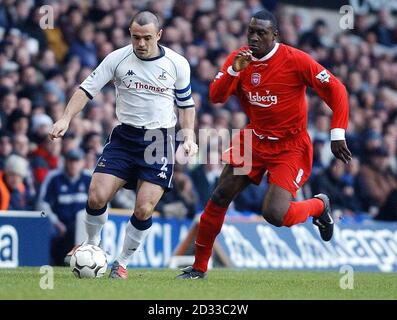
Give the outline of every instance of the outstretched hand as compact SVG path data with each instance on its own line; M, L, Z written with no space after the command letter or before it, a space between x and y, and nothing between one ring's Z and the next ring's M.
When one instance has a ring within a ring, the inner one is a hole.
M348 148L345 140L334 140L336 141L331 141L331 150L334 155L336 158L341 160L345 163L347 164L352 158L352 155L349 149Z

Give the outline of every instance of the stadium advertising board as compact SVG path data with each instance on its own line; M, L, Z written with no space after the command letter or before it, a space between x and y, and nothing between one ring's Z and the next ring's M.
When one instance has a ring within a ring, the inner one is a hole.
M397 224L375 222L368 224L346 224L336 225L333 239L329 242L323 242L319 237L317 228L310 223L298 225L291 228L277 228L267 224L259 223L235 223L229 222L224 224L217 244L223 252L223 256L227 259L226 264L231 267L244 268L293 269L337 270L344 265L349 265L358 271L373 271L390 272L397 271Z
M50 261L51 226L47 217L42 217L40 212L10 212L0 212L0 267L37 266L48 265ZM154 218L151 232L145 242L143 246L133 257L129 265L131 267L164 267L168 266L169 260L180 239L184 238L190 226L191 221L183 221L175 219L168 219ZM104 250L108 253L108 262L111 264L121 250L123 242L126 225L128 221L128 217L119 215L109 214L109 219L104 228L102 241ZM77 221L82 226L82 215L80 215ZM82 238L80 234L77 243ZM82 230L85 228L78 228Z
M11 211L6 212L0 212L0 267L36 266L48 265L50 261L50 223L47 217L42 217L40 212L25 212L21 211L17 212Z
M192 221L186 220L154 218L151 230L143 245L132 257L129 263L129 267L167 267L174 250L180 242L186 235ZM108 263L112 263L122 249L125 231L129 217L110 214L107 222L104 227L102 235L102 244L103 248L107 253Z
M365 224L341 224L336 226L334 237L331 242L325 243L319 238L317 230L310 222L290 228L277 228L267 224L251 222L229 222L225 223L217 240L217 249L222 251L222 258L226 266L240 268L337 270L344 265L351 265L356 270L390 272L397 271L397 224L376 222ZM43 217L37 212L0 212L0 267L37 266L50 264L50 223L47 217ZM144 244L132 258L129 267L167 267L176 248L187 235L191 222L183 220L154 218L152 230ZM112 263L118 253L121 249L128 217L119 215L110 214L109 219L104 228L102 237L103 247L108 255L108 262Z

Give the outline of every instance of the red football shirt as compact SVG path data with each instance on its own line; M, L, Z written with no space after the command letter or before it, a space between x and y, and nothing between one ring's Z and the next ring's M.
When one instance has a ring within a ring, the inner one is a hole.
M287 45L277 43L271 52L261 59L256 59L250 63L248 67L236 75L232 75L230 70L235 56L239 51L248 47L241 48L231 53L226 60L221 71L217 75L210 86L210 100L214 103L223 103L233 94L237 96L242 107L250 119L250 127L254 128L256 132L268 136L280 138L295 134L307 128L307 105L305 96L306 86L312 87L333 111L331 128L339 128L346 129L348 124L348 99L346 90L343 84L332 74L308 55L302 51Z

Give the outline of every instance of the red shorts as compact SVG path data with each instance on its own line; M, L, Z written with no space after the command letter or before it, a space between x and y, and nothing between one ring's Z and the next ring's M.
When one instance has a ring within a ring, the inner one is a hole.
M253 129L246 128L242 130L232 138L231 147L226 150L222 155L222 161L227 163L235 167L235 174L240 174L247 175L256 184L260 183L264 174L267 173L268 183L276 185L288 191L295 197L298 189L302 187L309 177L311 173L313 153L311 140L306 130L303 131L291 137L278 139L257 134Z

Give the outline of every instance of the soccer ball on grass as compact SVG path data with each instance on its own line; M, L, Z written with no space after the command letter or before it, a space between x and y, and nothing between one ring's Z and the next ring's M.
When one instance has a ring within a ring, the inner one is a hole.
M73 273L77 278L97 278L101 277L105 274L107 267L107 260L105 252L101 248L97 246L91 245L82 245L75 251L71 258L70 262L70 266Z

